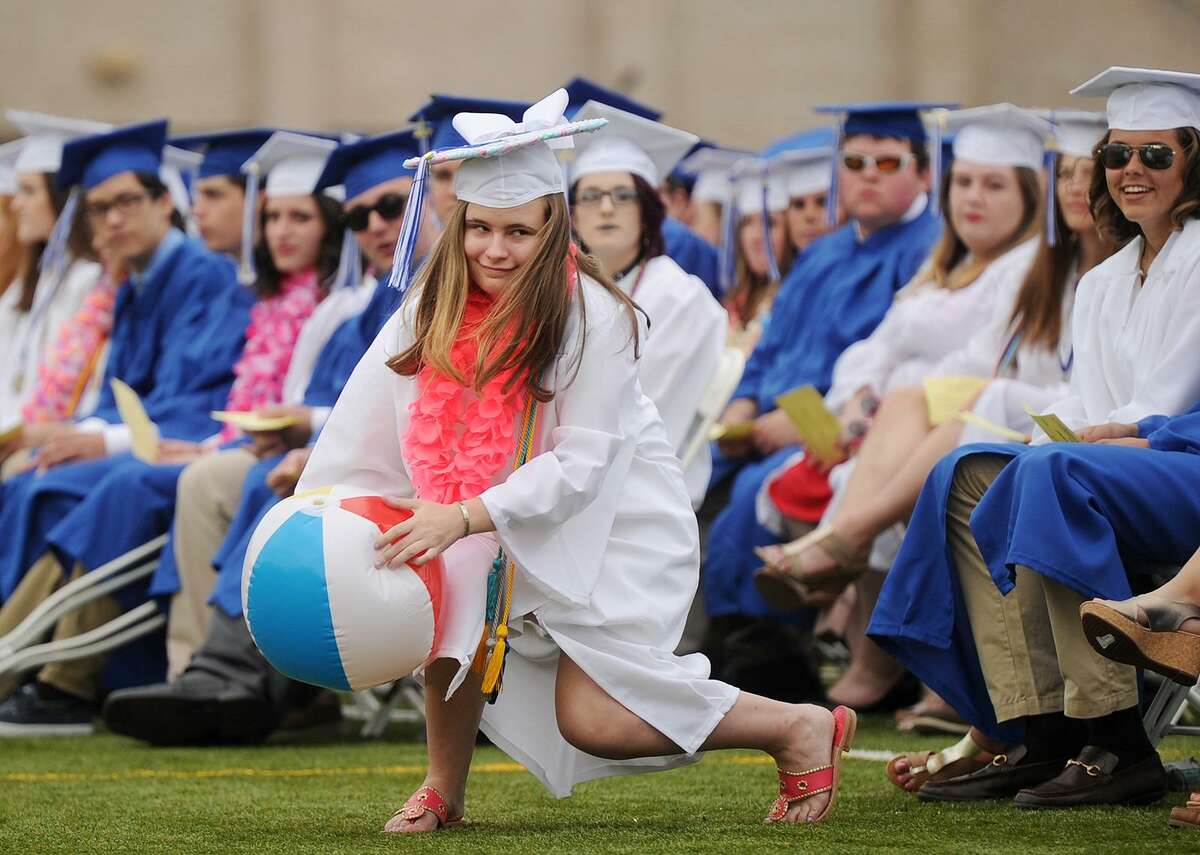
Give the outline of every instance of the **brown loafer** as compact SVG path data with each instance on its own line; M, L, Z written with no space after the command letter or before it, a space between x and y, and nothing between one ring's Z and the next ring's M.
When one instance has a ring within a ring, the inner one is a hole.
M1114 771L1119 761L1117 756L1097 746L1086 746L1078 757L1069 761L1057 777L1033 788L1021 790L1014 798L1014 804L1020 808L1061 808L1091 805L1144 805L1159 801L1167 792L1167 776L1158 754L1154 753L1118 772Z
M972 773L943 781L925 783L916 794L919 800L927 802L962 802L992 800L1008 800L1025 788L1034 787L1054 778L1062 769L1064 760L1058 760L1021 763L1028 750L1023 746L1018 746L1007 753L998 755L986 766Z

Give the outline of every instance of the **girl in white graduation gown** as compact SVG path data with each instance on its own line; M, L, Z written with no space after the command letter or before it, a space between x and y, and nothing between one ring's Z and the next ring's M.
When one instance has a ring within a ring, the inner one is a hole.
M710 679L704 657L672 655L698 580L698 536L684 481L658 412L638 383L637 359L644 327L632 302L572 245L561 170L544 138L560 133L567 95L562 89L529 110L520 125L495 115L459 114L453 124L472 145L498 140L511 150L499 157L465 159L456 176L457 207L401 309L386 325L346 385L297 489L340 483L387 494L414 515L381 537L379 563L444 557L447 619L425 673L430 765L425 783L387 825L387 831L428 831L460 822L477 725L559 797L578 783L603 776L666 768L692 760L701 749L741 746L767 749L786 772L770 820L814 821L825 817L837 784L837 761L853 735L854 713L770 702ZM499 548L515 563L511 616L513 643L498 700L485 710L476 654L483 631L487 575ZM532 416L532 448L522 466L515 446ZM463 366L456 380L449 365Z
M688 274L665 254L661 225L667 212L655 187L698 140L696 136L591 100L582 107L575 119L606 118L610 123L603 133L582 137L577 144L580 151L570 165L572 222L585 250L597 258L623 291L646 313L650 328L637 366L642 389L658 409L671 444L678 454L688 439L701 399L719 364L727 329L727 314L699 279ZM705 448L684 472L693 507L703 502L711 472L711 458Z

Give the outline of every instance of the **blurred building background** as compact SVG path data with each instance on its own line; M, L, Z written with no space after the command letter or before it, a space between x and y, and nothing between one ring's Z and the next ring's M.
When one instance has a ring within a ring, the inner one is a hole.
M1028 106L1094 106L1068 98L1066 91L1109 65L1145 65L1200 72L1200 0L736 0L253 0L0 0L0 105L120 122L169 115L176 133L262 123L302 128L373 132L397 127L432 92L534 99L579 73L664 109L670 123L728 144L756 147L779 135L814 125L813 104L868 99L932 99L974 104L1005 100Z

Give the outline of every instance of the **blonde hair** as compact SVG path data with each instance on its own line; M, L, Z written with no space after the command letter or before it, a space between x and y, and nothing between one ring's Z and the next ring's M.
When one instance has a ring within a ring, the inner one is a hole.
M514 276L476 333L480 344L472 383L477 394L498 373L515 369L514 379L525 376L529 394L541 403L553 399L554 388L542 384L542 376L562 352L568 323L574 302L584 312L579 273L587 275L604 287L628 312L636 357L639 347L636 305L616 286L593 257L581 252L575 257L578 270L574 283L567 284L567 261L571 246L571 228L565 200L558 194L543 197L547 207L547 221L538 234L539 242L532 258ZM426 365L462 384L465 380L449 359L465 310L470 282L464 245L467 203L460 200L412 287L417 303L414 319L414 345L388 360L388 366L402 376L414 376ZM585 336L586 318L584 314L580 336ZM582 354L582 340L574 368Z

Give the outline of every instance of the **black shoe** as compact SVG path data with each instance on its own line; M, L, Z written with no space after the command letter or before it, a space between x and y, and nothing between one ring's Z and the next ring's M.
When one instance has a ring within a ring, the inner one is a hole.
M1089 805L1144 805L1159 801L1167 792L1167 774L1156 751L1121 770L1115 770L1120 758L1105 749L1095 746L1086 746L1077 758L1069 761L1058 776L1036 787L1021 790L1013 800L1018 808L1062 808Z
M269 702L247 689L204 672L188 671L177 682L122 690L112 693L104 704L103 719L111 731L156 745L241 744L262 742L278 725L277 715Z
M1037 786L1056 777L1063 769L1065 759L1021 763L1028 750L1023 746L1018 746L1006 754L997 755L989 765L972 773L940 782L928 782L917 791L918 800L929 802L961 802L1002 799L1007 800L1012 798L1023 789Z
M21 687L0 705L0 737L25 737L89 735L94 733L95 706L89 702L61 692L41 691L36 683L29 683Z

